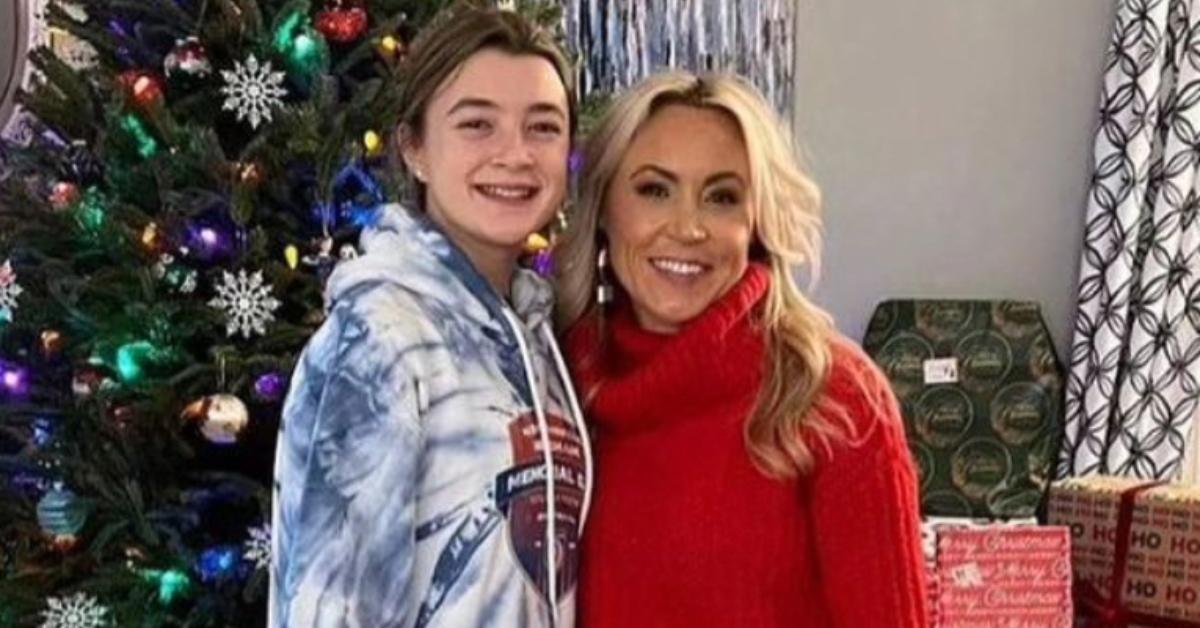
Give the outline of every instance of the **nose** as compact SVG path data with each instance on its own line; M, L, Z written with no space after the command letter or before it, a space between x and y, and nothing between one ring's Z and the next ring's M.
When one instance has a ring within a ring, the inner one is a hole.
M504 133L500 140L500 144L493 162L497 165L514 169L529 167L534 163L533 153L527 140L518 128Z
M668 227L668 235L673 239L682 243L693 244L701 242L708 238L708 232L698 207L690 201L683 201L674 208Z

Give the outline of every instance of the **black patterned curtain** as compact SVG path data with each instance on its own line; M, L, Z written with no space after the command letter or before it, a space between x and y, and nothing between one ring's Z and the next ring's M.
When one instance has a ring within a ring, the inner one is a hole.
M1178 477L1200 399L1200 194L1197 189L1200 166L1200 0L1119 0L1113 39L1108 51L1085 232L1077 314L1066 395L1066 431L1059 475L1111 474L1167 479Z
M734 72L748 78L765 94L785 121L791 117L794 56L794 0L564 0L567 36L572 49L580 52L582 58L581 83L584 93L616 91L659 69L670 68Z

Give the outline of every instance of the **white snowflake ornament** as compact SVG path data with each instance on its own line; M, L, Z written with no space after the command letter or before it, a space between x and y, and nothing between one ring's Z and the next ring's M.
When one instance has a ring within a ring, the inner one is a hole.
M221 109L235 112L239 121L247 119L252 128L257 129L263 121L271 122L274 110L283 105L282 99L288 93L282 85L285 78L285 72L273 72L269 61L260 64L252 53L244 64L235 62L234 71L224 70L220 72L226 84L221 88L221 92L226 98Z
M244 543L244 552L243 557L254 564L256 569L265 569L269 567L271 558L271 531L268 524L248 528L249 537Z
M108 624L105 616L108 612L107 608L100 605L96 599L82 592L78 592L73 595L61 598L53 597L46 598L48 609L42 612L44 621L39 628L102 628Z
M12 320L18 305L17 298L23 293L23 289L17 282L17 277L11 266L10 261L6 260L0 268L0 322L7 322Z
M272 287L263 281L262 271L257 271L248 276L243 268L236 276L225 270L221 283L217 287L218 296L209 301L209 306L224 310L227 317L227 335L231 336L239 332L247 339L254 333L259 335L266 334L266 325L274 321L274 312L282 304L271 294Z

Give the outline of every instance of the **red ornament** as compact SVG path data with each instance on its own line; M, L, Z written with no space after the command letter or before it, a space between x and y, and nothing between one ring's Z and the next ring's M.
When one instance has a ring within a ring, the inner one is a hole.
M65 210L73 205L80 199L81 195L79 188L73 183L65 181L60 181L54 185L49 196L49 200L53 208L59 211Z
M357 2L348 2L344 0L335 0L331 4L317 14L315 25L317 30L323 34L328 40L343 44L355 41L365 33L368 25L368 14Z
M185 77L201 79L208 76L212 71L212 66L206 49L198 38L190 37L186 39L177 41L175 46L164 59L164 70L168 78L173 80L179 77Z
M161 79L151 73L141 70L128 70L121 73L118 78L132 100L142 109L161 104L164 96L164 91Z
M136 412L132 406L128 405L121 405L111 409L111 417L115 425L119 428L124 429L129 427L136 415Z
M47 537L52 548L61 553L68 553L75 549L79 544L79 537L67 534L68 535L50 535Z
M94 367L88 365L84 365L77 368L72 381L72 389L77 398L83 399L90 397L107 385L111 385L111 379L107 378L102 372Z

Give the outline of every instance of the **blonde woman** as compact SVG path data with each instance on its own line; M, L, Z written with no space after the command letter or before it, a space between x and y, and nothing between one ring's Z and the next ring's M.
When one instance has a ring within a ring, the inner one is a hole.
M639 626L788 626L905 627L926 625L915 477L896 403L880 373L793 284L792 266L817 263L819 244L818 190L798 167L783 129L756 90L737 78L670 73L650 78L618 98L588 142L581 203L561 252L560 315L569 328L568 352L594 433L597 494L584 540L579 613L584 628Z

